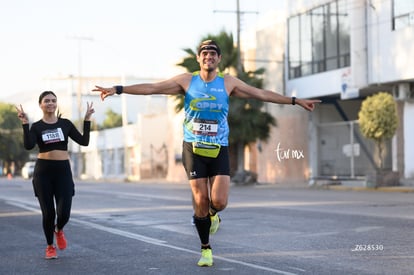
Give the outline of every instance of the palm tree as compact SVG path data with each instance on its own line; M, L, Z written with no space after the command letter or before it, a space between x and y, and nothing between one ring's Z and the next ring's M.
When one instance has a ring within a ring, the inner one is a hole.
M238 173L244 170L244 146L259 139L265 141L269 138L270 130L271 126L276 126L276 120L268 113L262 111L263 102L255 99L243 99L234 97L230 97L230 105L228 119L230 130L229 142L230 152L234 152L231 156L231 161L236 163ZM234 45L233 35L222 31L217 35L208 35L199 42L209 39L215 40L220 46L222 54L222 59L219 65L219 70L226 73L235 73L240 79L253 86L260 88L263 86L263 79L260 77L264 74L264 69L259 69L255 71L251 71L245 72L243 67L241 72L237 73L237 49ZM187 55L178 66L184 67L189 72L193 72L199 70L199 65L196 59L196 52L189 48L185 50ZM176 96L177 103L175 108L178 113L184 106L184 96ZM231 171L233 176L235 171Z

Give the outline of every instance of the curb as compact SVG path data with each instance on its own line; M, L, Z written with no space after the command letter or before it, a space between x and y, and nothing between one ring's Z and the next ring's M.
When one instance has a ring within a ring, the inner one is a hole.
M414 187L404 186L384 187L354 187L350 186L330 185L326 185L324 186L320 186L321 188L330 190L345 191L361 191L382 192L387 192L410 193L414 193Z

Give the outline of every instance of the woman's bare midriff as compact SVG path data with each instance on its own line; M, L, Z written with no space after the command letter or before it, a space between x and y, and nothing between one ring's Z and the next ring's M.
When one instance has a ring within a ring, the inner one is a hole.
M55 160L67 160L69 159L69 155L67 151L57 150L52 150L52 151L40 153L38 153L38 159Z

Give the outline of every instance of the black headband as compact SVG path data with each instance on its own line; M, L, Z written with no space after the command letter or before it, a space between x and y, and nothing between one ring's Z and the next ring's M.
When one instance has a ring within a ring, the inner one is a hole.
M221 54L220 50L217 46L213 45L204 45L200 47L198 51L198 55L199 53L200 55L201 51L206 50L212 50L217 51L215 52L219 55Z

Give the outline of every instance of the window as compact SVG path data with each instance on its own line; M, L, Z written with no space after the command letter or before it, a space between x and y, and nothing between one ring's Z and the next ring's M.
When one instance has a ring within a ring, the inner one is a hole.
M345 1L339 1L338 4L338 34L339 56L339 68L350 66L350 25L347 14L347 7Z
M350 46L349 23L346 0L337 0L330 3L315 8L305 13L294 16L288 19L288 59L289 73L288 77L291 79L335 69L345 67L350 65Z
M302 75L308 75L312 73L312 55L311 32L311 16L308 14L305 14L301 15L301 30L300 45L301 59Z
M301 75L300 68L300 59L301 61L300 52L300 37L299 18L298 16L290 19L288 23L289 33L288 32L289 39L288 37L289 43L289 54L288 52L289 58L289 76L293 77L298 77Z
M400 0L393 0L393 9L392 28L393 30L397 30L411 25L414 25L414 1Z

